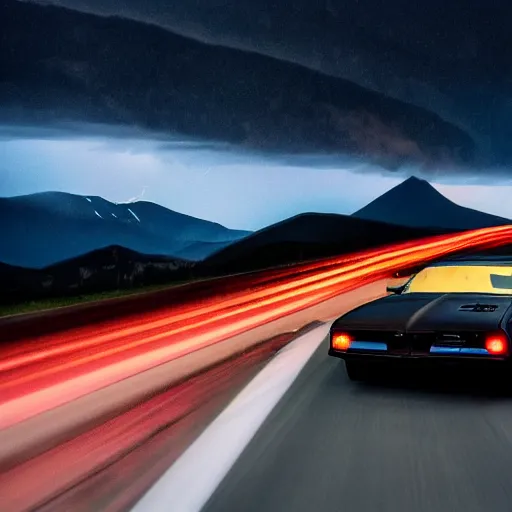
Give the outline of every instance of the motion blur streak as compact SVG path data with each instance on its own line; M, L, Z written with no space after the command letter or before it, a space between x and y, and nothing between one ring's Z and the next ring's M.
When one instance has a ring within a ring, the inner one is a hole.
M288 333L266 341L264 345L250 351L243 356L190 379L149 399L126 412L28 461L0 474L0 494L3 506L10 511L32 510L41 506L52 512L56 510L92 511L108 509L109 502L129 499L133 492L136 496L146 489L160 474L154 474L155 469L161 473L169 466L178 455L181 445L176 427L180 421L186 424L187 437L201 424L204 412L201 408L205 403L215 410L218 402L224 402L223 395L231 397L239 385L258 371L259 365L268 357L284 346L294 335ZM130 481L130 488L123 492L119 489L126 480ZM196 426L190 425L189 420L195 417ZM163 447L155 450L154 443ZM87 492L87 499L82 498Z
M245 290L172 308L165 308L119 323L115 321L30 340L5 347L0 358L0 376L2 383L2 393L0 399L0 428L4 428L141 372L295 312L308 308L339 294L371 281L387 276L392 271L404 268L469 247L488 248L507 244L512 242L512 226L501 226L453 235L446 235L391 246L343 258L339 257L255 275Z

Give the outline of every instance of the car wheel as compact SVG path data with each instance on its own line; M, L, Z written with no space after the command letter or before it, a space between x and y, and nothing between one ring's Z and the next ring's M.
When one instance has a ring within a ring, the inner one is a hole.
M368 370L368 366L364 363L357 361L345 361L346 368L347 374L350 380L355 381L363 381L368 379L369 374Z

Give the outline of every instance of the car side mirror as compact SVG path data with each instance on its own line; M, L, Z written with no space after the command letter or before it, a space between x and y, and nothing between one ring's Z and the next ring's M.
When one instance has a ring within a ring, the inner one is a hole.
M405 284L401 285L397 285L393 286L394 285L388 285L386 288L387 293L400 294L404 291L405 287Z

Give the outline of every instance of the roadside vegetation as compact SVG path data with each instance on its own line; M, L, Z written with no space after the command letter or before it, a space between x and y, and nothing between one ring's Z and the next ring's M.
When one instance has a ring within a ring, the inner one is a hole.
M181 281L164 284L133 288L127 289L123 289L72 296L49 298L34 300L12 304L0 304L0 317L17 314L29 313L46 310L75 305L125 296L156 291L181 285L192 282L190 281Z

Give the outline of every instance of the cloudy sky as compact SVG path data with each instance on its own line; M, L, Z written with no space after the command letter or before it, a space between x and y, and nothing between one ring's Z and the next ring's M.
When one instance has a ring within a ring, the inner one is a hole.
M52 0L72 11L9 0L0 7L0 28L7 42L0 50L7 73L0 80L0 195L9 196L51 190L101 196L116 202L142 197L181 212L222 223L232 228L255 229L305 211L351 213L412 174L424 177L455 202L512 219L512 144L512 69L506 48L512 48L512 37L503 20L510 10L506 5L494 9L485 2L472 0L473 8L460 13L437 0L416 11L406 1L392 0L378 17L356 2L300 0L292 10L275 2L251 0L229 4L202 0L177 2L126 0L105 3L93 0ZM122 16L117 20L101 18L104 14Z

